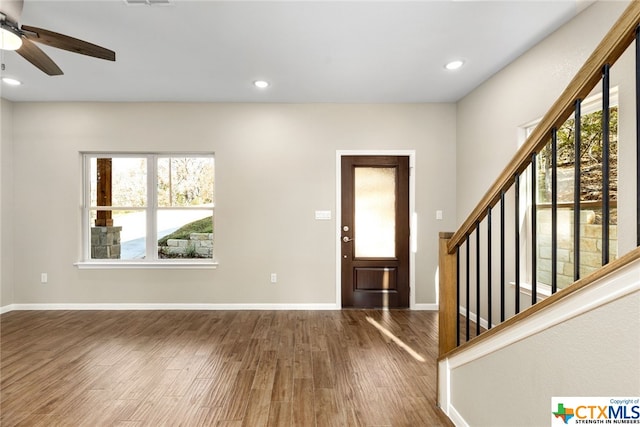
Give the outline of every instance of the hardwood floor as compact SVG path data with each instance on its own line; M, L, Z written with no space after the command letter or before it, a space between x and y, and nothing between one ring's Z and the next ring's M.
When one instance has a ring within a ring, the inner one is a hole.
M452 426L436 406L437 313L413 311L344 310L336 311L16 311L0 315L0 426L11 426L400 426Z

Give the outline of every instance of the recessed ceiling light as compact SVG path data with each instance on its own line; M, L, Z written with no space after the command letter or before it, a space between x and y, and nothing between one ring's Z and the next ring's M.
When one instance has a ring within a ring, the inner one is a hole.
M253 82L254 86L261 89L267 88L270 85L269 82L268 82L264 80L257 80Z
M464 63L464 61L460 60L455 60L446 64L445 67L448 70L456 70L460 68L461 68Z
M1 80L5 83L12 86L18 86L22 84L22 82L16 79L11 78L7 77L5 77Z

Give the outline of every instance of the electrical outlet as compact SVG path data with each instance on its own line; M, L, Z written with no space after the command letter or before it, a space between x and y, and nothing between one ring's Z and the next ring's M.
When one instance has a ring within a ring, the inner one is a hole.
M42 284L46 284L48 281L48 274L46 273L41 273L41 282Z
M277 283L277 274L275 273L271 273L270 278L270 282L273 283Z

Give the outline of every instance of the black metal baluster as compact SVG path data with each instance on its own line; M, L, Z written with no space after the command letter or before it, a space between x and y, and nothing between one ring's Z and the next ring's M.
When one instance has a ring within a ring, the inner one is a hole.
M610 104L609 100L610 92L610 64L605 64L603 68L603 77L602 81L603 85L602 112L602 192L602 265L609 264L609 237L610 215L610 197L609 193L610 179L609 150Z
M581 161L580 157L581 153L581 101L579 98L575 103L575 117L574 152L574 281L579 280L580 276L580 217L581 175Z
M536 171L537 163L537 158L536 153L532 153L531 158L531 172L532 175L531 184L531 252L532 256L531 261L531 285L532 289L531 298L531 305L536 304L537 300L537 169Z
M519 208L520 198L520 176L517 172L514 179L515 181L515 314L520 313L520 226L519 222L520 218Z
M466 240L466 341L469 341L470 337L470 267L470 242L469 235L467 235Z
M504 323L505 317L505 289L506 285L505 270L505 191L502 189L500 197L500 214L501 212L500 221L500 321Z
M460 308L460 284L461 286L460 279L460 247L456 245L456 266L457 270L456 277L456 346L460 346L460 320L459 316Z
M492 252L491 230L492 228L491 224L492 218L492 210L489 206L487 213L487 325L487 329L491 329L492 325Z
M552 166L551 187L552 199L551 222L551 273L551 291L553 295L557 292L557 230L558 232L557 217L558 202L557 191L557 128L552 128L552 135L551 148Z
M480 283L480 225L478 221L476 224L476 282L476 336L480 335L480 326L481 312Z

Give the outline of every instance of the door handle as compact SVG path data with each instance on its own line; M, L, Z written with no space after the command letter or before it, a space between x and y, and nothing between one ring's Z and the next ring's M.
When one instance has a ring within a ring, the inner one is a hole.
M345 235L342 239L344 243L347 243L354 240L352 239L354 238L350 238L346 236Z

